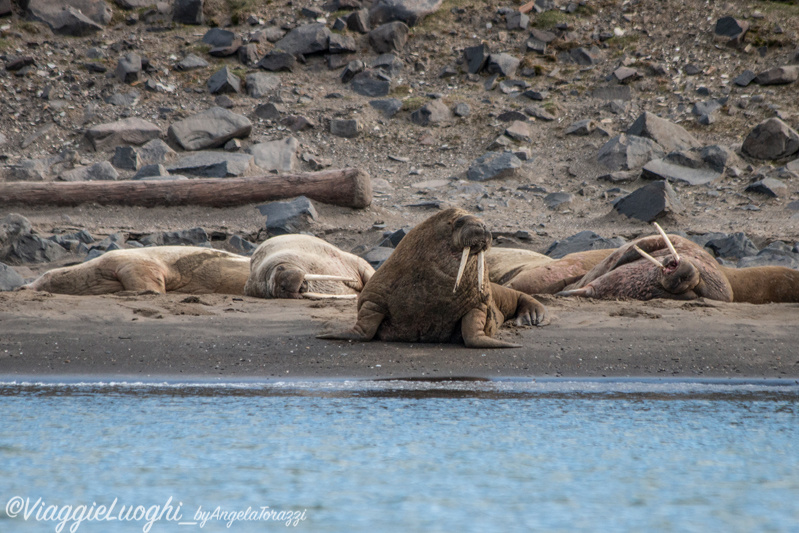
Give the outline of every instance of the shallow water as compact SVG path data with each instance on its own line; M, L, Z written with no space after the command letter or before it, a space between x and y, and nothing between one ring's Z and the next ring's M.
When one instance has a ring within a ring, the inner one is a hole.
M37 509L63 512L64 506L109 506L117 499L110 521L83 521L76 530L88 532L144 531L149 520L119 520L121 506L141 507L152 517L171 497L172 515L152 522L151 531L269 531L285 529L285 521L206 521L196 511L242 511L267 506L305 531L698 531L796 531L799 526L799 386L794 382L706 382L566 381L432 382L142 383L54 381L44 383L0 382L0 531L54 531L60 520L36 520L35 512L26 520L7 504L17 496L45 502ZM63 520L65 532L76 521Z

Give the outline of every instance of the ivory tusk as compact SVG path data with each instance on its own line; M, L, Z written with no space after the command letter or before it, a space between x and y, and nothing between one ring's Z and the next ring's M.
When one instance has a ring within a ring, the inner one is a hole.
M304 279L307 281L333 281L354 282L358 282L353 278L345 276L330 275L312 274L305 274Z
M657 266L662 269L664 268L662 263L636 245L634 245L634 249L645 259L651 262Z
M485 252L481 250L478 254L478 269L479 291L482 294L484 290L485 262Z
M654 225L664 239L670 251L674 258L676 263L680 263L680 258L677 252L664 230L654 221Z
M453 293L455 293L457 289L464 272L467 261L470 251L470 247L464 247L456 279L454 288L453 289Z
M308 292L304 293L300 293L303 298L314 299L355 299L359 296L356 294L343 294L345 295L337 294L327 294L319 293Z

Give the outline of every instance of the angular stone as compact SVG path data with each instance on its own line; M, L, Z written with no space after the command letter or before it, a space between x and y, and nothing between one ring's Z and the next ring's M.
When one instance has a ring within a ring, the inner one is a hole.
M175 0L173 7L173 21L180 24L195 25L202 25L204 22L203 10L204 0Z
M360 256L367 261L373 268L378 269L390 256L393 252L395 248L383 246L378 246L369 250Z
M353 91L363 96L372 97L379 97L388 95L390 91L391 83L381 71L368 69L355 75L352 79L350 86Z
M137 149L140 165L159 164L167 163L177 158L177 153L173 150L161 139L154 139L145 144Z
M651 139L657 143L667 151L671 151L691 148L701 146L701 143L683 128L657 116L649 112L644 112L631 126L626 133L629 135L634 135Z
M140 81L142 72L142 59L137 53L129 53L119 60L115 73L116 77L121 81L128 84Z
M732 82L739 86L744 87L748 86L751 82L755 80L756 75L753 71L749 70L745 70L745 71L734 79Z
M215 57L228 57L233 55L237 53L239 49L243 44L241 38L235 37L230 45L213 47L208 53L212 56Z
M530 20L529 16L525 14L518 11L514 11L506 16L506 26L509 31L517 31L526 30L529 24Z
M347 27L349 30L364 34L370 32L369 16L367 10L358 10L350 14L346 19Z
M547 50L547 43L534 38L529 38L525 44L527 51L537 53L541 55L546 54Z
M105 25L111 21L112 11L106 2L99 0L29 0L19 4L26 9L30 18L46 23L55 33L78 37L90 35L102 31Z
M520 60L510 54L502 53L497 54L490 54L487 62L486 69L489 74L498 74L505 77L510 78L514 76L520 63Z
M583 252L593 250L618 248L627 242L623 238L617 237L609 239L604 238L592 231L587 230L578 233L562 240L556 241L546 250L545 255L555 259L559 259L573 253Z
M479 45L468 47L464 50L464 56L467 63L467 69L470 74L475 74L481 71L487 65L489 54L489 48L487 44L484 43Z
M567 204L571 204L574 198L575 197L571 194L563 192L549 193L544 199L544 204L550 209L557 209Z
M268 204L261 205L257 207L261 214L267 217L265 225L269 236L298 233L307 229L318 217L317 212L311 201L306 196L300 196L293 200L285 202L272 202Z
M459 102L454 106L452 110L454 115L458 117L468 117L471 113L471 109L468 104L463 102Z
M716 256L725 258L738 260L744 257L757 255L759 251L752 241L742 231L728 236L711 240L704 246L712 251Z
M344 54L355 53L357 50L355 40L352 36L332 33L329 38L329 46L328 50L330 54Z
M634 218L645 222L650 223L672 214L677 214L683 211L683 207L670 184L665 180L651 183L640 188L616 202L614 206L615 211L630 218Z
M407 42L409 31L408 26L402 22L396 21L383 24L370 31L368 35L370 44L377 53L389 53L402 50Z
M271 120L275 121L279 119L281 113L275 104L271 103L266 103L258 106L254 111L255 115L260 118L264 120Z
M603 145L598 154L598 161L611 170L629 170L640 168L652 159L664 157L665 153L660 145L650 139L633 135L620 134Z
M218 48L230 46L236 39L236 35L231 31L220 28L211 28L202 36L202 42L209 45L213 48Z
M148 164L141 167L131 179L137 180L155 177L162 177L171 175L163 164Z
M307 117L299 115L288 115L280 121L281 124L288 127L292 132L306 131L315 128L316 124L312 120Z
M414 26L418 24L427 16L435 12L441 7L443 0L377 0L372 6L369 12L370 21L373 26L393 21L401 21L405 23L409 26Z
M133 89L126 93L115 93L109 97L105 100L108 104L116 106L135 106L138 102L140 97L140 93L134 89Z
M504 134L509 137L519 142L532 142L532 134L529 123L526 121L521 121L517 120L512 122L505 130Z
M393 54L382 54L371 64L372 68L380 69L382 71L392 78L398 76L401 72L404 66L402 61Z
M170 125L168 132L170 139L177 143L185 150L199 150L224 146L227 141L233 138L245 138L251 134L252 124L247 118L220 107L214 107L203 112Z
M766 85L789 84L795 82L799 77L799 65L793 65L789 66L783 66L770 69L762 72L757 75L754 81L760 85Z
M389 98L391 99L379 100L372 100L368 103L380 112L385 116L389 118L393 117L398 112L402 109L402 101L395 98Z
M584 119L574 123L567 127L564 134L569 134L581 136L586 136L591 134L596 128L596 123L592 120L588 119Z
M363 129L362 123L356 119L332 119L330 123L330 133L339 137L352 138L357 137Z
M523 162L511 152L488 152L475 160L467 171L467 179L474 181L482 181L519 176Z
M199 151L185 156L167 167L170 174L177 174L207 177L237 177L255 174L254 161L253 155L211 151Z
M278 50L273 50L268 53L258 62L256 66L269 71L276 72L286 71L291 72L296 64L296 59L292 54Z
M135 148L128 146L117 146L111 162L114 167L127 170L134 170L138 169L141 163L138 153Z
M12 268L4 263L0 263L0 291L11 291L25 284L25 279Z
M345 69L341 72L341 82L346 83L350 82L356 75L364 71L366 67L363 61L359 60L352 60L347 64ZM381 79L385 80L385 76L379 76ZM377 72L374 76L378 76Z
M233 235L229 240L229 244L233 249L237 253L247 256L251 255L256 250L257 246L251 242L237 235Z
M650 179L664 179L669 181L693 186L700 185L706 185L714 183L722 177L721 173L708 168L692 168L688 166L681 165L676 162L675 158L669 159L670 155L665 158L652 160L645 165L642 170L642 177Z
M225 66L210 77L207 83L207 88L211 94L222 94L239 93L241 89L241 80L226 66Z
M718 19L714 31L716 35L730 38L734 38L747 32L749 28L749 23L745 21L739 20L731 16L726 16Z
M295 171L299 164L297 153L299 149L299 141L293 137L290 137L279 140L266 142L253 145L244 150L253 156L256 164L259 168L269 172L286 173L290 173Z
M745 154L757 159L781 159L799 152L799 134L778 118L774 117L760 123L748 134L743 143L742 150Z
M440 124L448 122L452 119L452 113L448 106L439 99L435 99L427 103L423 106L412 113L409 119L414 123L421 126L428 126L434 124Z
M604 100L613 101L619 100L622 101L630 101L632 98L631 88L627 85L613 85L607 86L597 87L591 94L592 97Z
M600 54L598 48L595 47L588 49L581 47L570 50L568 55L574 63L584 66L596 65L600 60Z
M786 196L788 193L788 187L781 181L777 179L768 177L750 184L746 189L746 192L753 192L763 194L773 198Z
M641 74L636 69L624 66L614 69L613 76L621 83L627 83L635 80L641 77Z
M275 43L275 49L284 51L295 56L303 55L303 56L327 51L329 46L329 41L331 33L324 23L312 23L295 28L285 35L282 39Z
M280 86L281 82L280 77L274 74L268 73L252 73L247 75L246 80L246 86L248 95L254 98L261 98L275 91Z
M208 246L210 242L207 232L203 228L198 227L190 229L152 234L148 235L139 240L145 246L153 245L184 246Z
M137 117L132 117L115 122L97 125L90 128L86 131L86 136L96 151L106 151L123 144L140 145L148 141L160 137L162 133L160 127Z
M120 176L109 161L102 161L89 166L81 167L60 174L59 179L63 181L84 181L107 180L117 180Z
M242 65L251 66L257 65L259 54L257 45L254 43L249 43L239 47L237 51L237 56L239 61Z

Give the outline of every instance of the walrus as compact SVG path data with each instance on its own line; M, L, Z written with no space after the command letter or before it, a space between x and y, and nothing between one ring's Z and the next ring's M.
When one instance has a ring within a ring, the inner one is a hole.
M597 298L626 298L644 300L659 298L686 300L702 297L725 302L737 302L757 304L799 302L799 271L785 267L773 266L738 268L722 266L703 248L694 242L676 235L668 235L655 223L660 235L641 238L618 249L579 281L558 294L565 296L583 296Z
M96 295L113 293L125 290L138 291L173 292L195 294L208 294L212 293L242 295L245 283L249 274L249 259L233 253L208 248L187 246L159 246L145 248L114 250L81 264L49 270L23 288L60 294L83 295Z
M538 325L545 319L546 309L533 297L488 281L485 270L485 253L491 246L492 235L482 220L461 209L449 208L429 218L411 230L400 242L393 253L365 285L358 299L356 325L343 332L321 335L317 338L366 341L376 338L386 341L443 343L463 341L468 348L507 348L520 346L493 338L499 326L513 318L518 325Z
M319 298L324 297L355 298L375 271L367 261L353 254L345 252L321 239L310 235L298 234L276 236L261 243L252 256L249 276L244 287L244 295L265 298Z
M553 259L545 255L526 250L510 248L492 248L486 255L486 261L489 271L490 281L527 294L554 294L563 290L568 286L578 281L589 271L614 251L614 249L591 250L569 254L559 259Z

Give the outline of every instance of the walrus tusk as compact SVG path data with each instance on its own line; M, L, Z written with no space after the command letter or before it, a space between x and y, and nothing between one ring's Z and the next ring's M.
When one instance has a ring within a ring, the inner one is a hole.
M465 269L466 264L470 251L470 247L464 247L456 279L454 288L453 289L453 293L455 293L457 289Z
M661 269L665 268L662 263L636 245L634 245L634 249L645 259L651 262L657 266Z
M359 281L351 277L331 275L311 274L305 274L304 280L309 281L333 281L354 282Z
M355 299L359 296L355 294L343 294L345 295L337 294L327 294L319 293L308 292L304 293L300 293L303 298L314 299Z
M654 225L664 239L670 251L673 256L676 263L680 263L680 258L677 252L664 230L655 222L653 222Z
M480 294L484 292L483 285L484 287L485 267L485 252L481 250L478 254L478 270L479 290Z

